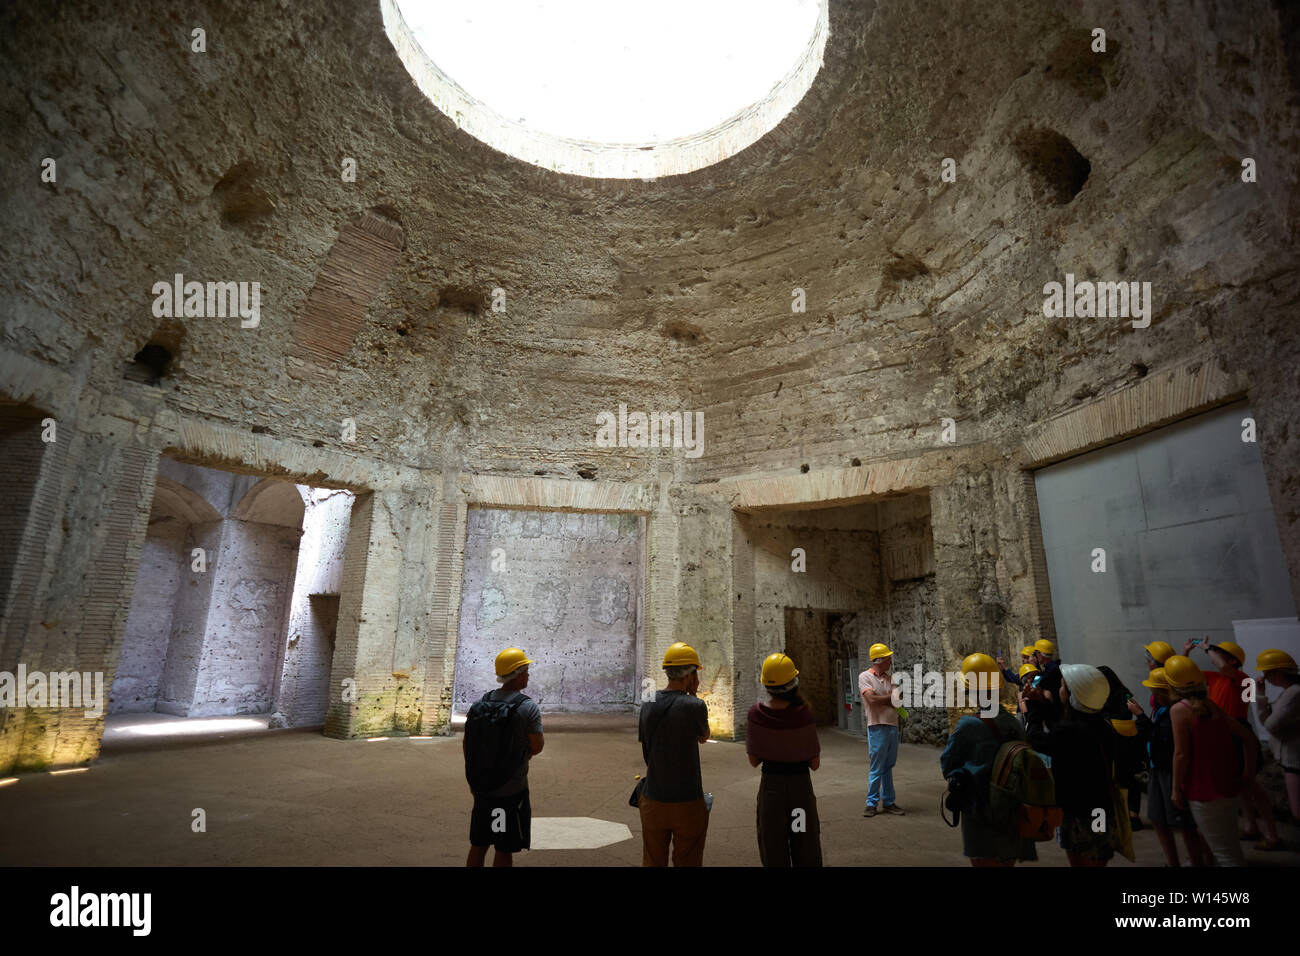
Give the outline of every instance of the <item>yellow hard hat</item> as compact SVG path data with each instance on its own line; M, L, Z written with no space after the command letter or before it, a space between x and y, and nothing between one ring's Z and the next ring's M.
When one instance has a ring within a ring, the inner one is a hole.
M1291 671L1297 670L1297 663L1291 655L1279 649L1267 649L1257 655L1257 667L1262 673L1274 670Z
M1023 647L1021 653L1020 651L1022 657L1029 657L1033 654L1035 649L1033 645Z
M792 659L784 653L777 652L768 656L762 665L761 682L768 687L779 687L791 682L799 673Z
M1163 664L1170 656L1174 654L1174 650L1172 646L1166 642L1162 641L1156 641L1143 646L1147 653L1159 664Z
M1236 660L1239 667L1244 664L1246 659L1244 650L1237 644L1231 641L1221 641L1215 644L1209 645L1209 649L1216 649L1231 656Z
M527 659L525 654L522 650L515 648L504 649L496 658L495 665L496 676L500 677L507 676L522 667L534 663L534 661Z
M1189 658L1182 655L1171 655L1166 661L1163 669L1166 681L1172 689L1178 690L1192 688L1205 683L1205 675L1197 665Z
M1121 736L1126 737L1134 737L1137 733L1137 725L1135 720L1129 719L1110 719L1111 727Z
M682 642L673 643L667 650L663 660L663 667L670 667L692 665L701 666L698 654L694 648Z
M1166 674L1165 667L1157 667L1150 671L1147 679L1142 681L1142 685L1152 689L1169 690L1170 686Z
M873 662L879 659L892 656L892 651L888 646L883 643L876 643L870 646L868 654L869 660Z
M1034 643L1034 649L1039 652L1050 657L1055 657L1056 653L1056 646L1052 641L1045 639L1040 639Z
M970 680L972 675L983 672L1000 677L1001 671L993 657L983 653L973 653L964 658L960 668L965 678L967 687L971 687ZM996 686L994 680L990 679L988 686Z
M1027 674L1039 672L1039 668L1032 664L1024 664L1019 668L1018 676L1022 678L1026 676Z

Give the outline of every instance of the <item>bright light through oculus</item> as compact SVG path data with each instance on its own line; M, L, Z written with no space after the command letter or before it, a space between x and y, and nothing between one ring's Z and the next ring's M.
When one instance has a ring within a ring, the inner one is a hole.
M652 178L708 165L744 148L775 126L804 95L820 66L828 30L826 0L658 0L647 4L608 0L381 0L386 28L403 61L422 90L457 124L491 145L538 165L586 175Z

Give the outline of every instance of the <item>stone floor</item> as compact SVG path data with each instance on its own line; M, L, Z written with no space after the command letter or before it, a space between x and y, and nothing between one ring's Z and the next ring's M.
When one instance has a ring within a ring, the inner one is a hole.
M471 799L464 783L459 737L345 741L331 740L312 730L265 731L265 718L223 718L200 725L159 714L112 717L102 758L84 773L19 775L17 782L0 788L0 865L462 865L465 857ZM547 716L547 749L533 761L530 780L534 815L550 843L571 847L630 832L632 838L590 849L540 849L517 856L517 865L628 866L640 864L639 819L625 801L642 766L632 718ZM899 802L909 814L863 819L866 755L864 739L824 728L822 769L814 775L827 865L966 866L958 832L945 826L938 813L941 787L935 748L903 744L895 776ZM719 742L702 746L704 785L716 795L705 857L709 865L757 866L753 808L759 772L749 767L742 744ZM1159 865L1164 861L1150 829L1135 834L1139 864ZM1250 862L1275 867L1300 865L1300 852L1262 853L1247 849ZM1040 866L1065 865L1064 854L1053 844L1040 844ZM206 833L191 831L194 809L206 811ZM195 735L158 733L160 728L203 731ZM1288 846L1297 847L1297 833L1287 829ZM553 818L590 818L605 824Z

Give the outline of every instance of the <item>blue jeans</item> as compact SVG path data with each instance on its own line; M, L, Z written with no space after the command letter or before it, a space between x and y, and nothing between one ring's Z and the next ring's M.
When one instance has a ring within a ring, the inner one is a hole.
M898 756L898 727L894 725L879 724L868 726L868 737L870 764L866 805L872 807L894 805L895 799L892 772Z

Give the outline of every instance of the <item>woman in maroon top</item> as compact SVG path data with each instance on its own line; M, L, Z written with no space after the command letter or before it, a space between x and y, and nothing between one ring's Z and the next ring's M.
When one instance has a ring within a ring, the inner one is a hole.
M1178 701L1170 711L1174 741L1173 776L1170 801L1179 809L1190 807L1193 818L1219 866L1246 866L1237 830L1238 797L1244 784L1254 776L1255 755L1252 748L1246 747L1244 756L1245 768L1241 767L1233 739L1238 736L1248 743L1252 735L1208 698L1205 677L1195 663L1185 656L1174 655L1165 662L1165 677Z
M820 827L810 773L818 769L820 748L813 715L797 692L798 672L792 660L783 653L773 653L764 661L761 680L770 697L769 703L755 703L748 712L746 742L750 766L763 766L757 801L757 834L762 865L775 867L821 866Z

